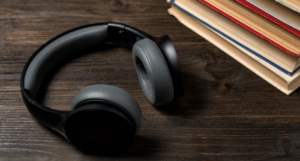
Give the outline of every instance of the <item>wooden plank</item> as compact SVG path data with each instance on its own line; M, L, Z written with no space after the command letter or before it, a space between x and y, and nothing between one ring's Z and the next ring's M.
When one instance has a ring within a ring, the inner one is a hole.
M106 160L299 160L300 156L300 126L299 89L289 97L279 91L202 38L179 23L175 18L168 15L167 10L171 5L162 0L143 1L139 0L71 0L52 1L32 0L25 1L19 0L0 0L0 156L0 160L97 160L101 159ZM22 70L26 62L34 51L49 39L66 30L82 25L108 21L124 23L135 27L155 36L168 34L174 43L182 69L185 87L185 97L175 99L171 104L161 107L153 107L145 98L140 87L131 57L130 49L111 44L100 47L99 51L88 51L58 66L48 74L39 97L44 104L55 109L68 110L75 95L83 87L94 84L109 84L123 88L135 97L142 108L143 116L142 128L132 148L127 152L116 157L102 157L86 155L75 148L62 137L37 123L28 112L21 98L19 82Z

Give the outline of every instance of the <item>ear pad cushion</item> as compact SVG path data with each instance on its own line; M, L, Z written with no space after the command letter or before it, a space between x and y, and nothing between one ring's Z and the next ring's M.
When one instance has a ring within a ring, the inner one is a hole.
M174 90L171 75L166 62L163 55L158 47L154 42L149 39L144 39L135 43L133 47L132 55L139 80L143 91L145 95L149 102L156 106L163 105L168 103L172 101L174 97Z
M94 85L88 86L80 90L75 97L71 105L71 110L72 110L79 104L88 101L98 101L105 102L113 105L118 108L126 114L130 119L134 121L136 129L137 134L141 126L142 118L142 114L141 109L138 103L137 102L129 93L122 89L114 86L106 85L98 84L100 85Z

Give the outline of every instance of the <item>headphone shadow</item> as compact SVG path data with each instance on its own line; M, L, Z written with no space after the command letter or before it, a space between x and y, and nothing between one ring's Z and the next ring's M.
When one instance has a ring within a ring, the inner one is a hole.
M47 93L47 87L49 86L50 82L54 80L56 72L57 74L61 68L65 65L72 62L75 59L77 59L83 56L84 56L98 52L119 48L120 48L119 44L106 44L104 45L99 45L98 47L90 48L84 51L79 51L75 53L70 57L67 59L63 60L58 63L48 72L41 85L38 95L36 99L39 103L43 104L44 102L44 98L46 97ZM124 152L113 157L120 157L129 156L127 157L136 156L145 156L153 154L156 151L151 151L148 149L142 149L143 145L147 144L148 147L149 145L154 148L158 146L157 145L156 141L151 138L149 138L137 135L135 139L135 141L131 148L130 148L125 152ZM44 127L48 129L56 136L54 137L59 137L65 140L63 136L57 132L52 129L42 125ZM131 47L123 46L121 46L121 48L124 48L131 52ZM72 145L76 150L81 151L78 149L73 145ZM86 155L91 155L83 152L82 153Z
M167 115L174 116L182 116L180 117L195 115L196 113L194 112L201 112L203 108L207 103L206 98L210 90L211 86L214 86L215 83L201 79L196 76L191 75L190 73L183 70L182 69L182 73L184 85L184 96L182 97L175 97L173 101L170 103L162 106L156 107L156 109Z
M75 152L81 153L85 155L93 156L98 157L112 157L116 158L130 157L144 156L142 157L148 156L152 156L155 151L150 149L144 148L142 147L150 147L154 149L157 149L158 145L157 146L157 141L152 139L153 138L137 135L135 138L135 140L132 146L126 151L122 153L111 156L99 156L83 152L75 146L69 142L60 134L56 131L48 127L41 124L39 124L43 127L44 127L50 131L56 137L60 138L65 141L69 143L74 149Z
M120 154L113 156L115 158L120 157L133 157L144 156L142 157L149 156L153 156L153 154L157 152L155 149L157 149L158 147L158 141L153 139L153 138L145 136L137 135L133 144L131 148L130 148L126 151ZM150 149L146 148L149 147L150 147ZM154 150L150 150L153 149L154 149Z

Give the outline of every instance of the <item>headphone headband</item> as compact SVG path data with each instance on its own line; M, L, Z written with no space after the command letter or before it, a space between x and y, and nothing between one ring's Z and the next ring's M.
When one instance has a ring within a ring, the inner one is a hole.
M69 30L53 38L39 48L30 58L26 64L22 72L20 85L23 99L28 109L33 116L42 124L49 127L55 128L63 122L65 115L70 111L61 111L52 109L41 104L35 100L36 96L38 92L42 81L44 77L53 66L60 61L67 57L71 54L70 50L75 51L79 49L73 47L79 47L80 49L92 47L106 42L119 43L130 46L132 46L137 40L146 38L153 39L151 35L129 26L123 24L117 23L97 23L83 26ZM64 52L69 52L66 54L59 54L61 53L60 49ZM40 56L41 52L45 54Z
M24 88L30 91L34 99L38 92L41 82L48 72L54 66L60 61L66 58L72 54L76 51L97 46L104 43L109 42L124 44L130 46L132 46L138 39L149 38L153 38L153 37L141 31L123 24L113 23L106 23L102 24L96 24L78 28L60 35L49 42L48 42L37 51L37 54L32 55L35 58L28 62L30 63L26 71L24 82Z

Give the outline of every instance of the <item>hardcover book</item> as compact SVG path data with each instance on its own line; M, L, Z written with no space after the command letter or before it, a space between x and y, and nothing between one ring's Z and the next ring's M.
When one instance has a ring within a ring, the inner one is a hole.
M278 3L274 0L235 0L239 3L243 5L253 11L269 20L285 29L299 37L300 37L300 13L295 12Z
M297 58L286 54L282 51L260 38L233 22L196 0L173 0L169 1L172 5L172 9L169 10L170 14L174 15L179 21L218 47L248 68L283 92L289 94L299 87L300 83L300 72L296 71L292 76L290 76L280 70L278 65L268 62L265 57L260 56L259 54L263 54L269 56L273 59L279 58L276 56L283 57L278 59L279 63L281 58L282 64L289 65L294 62L299 63Z
M298 0L276 0L276 1L289 8L295 11L300 13L300 1Z
M245 7L233 0L198 0L202 3L215 10L251 32L256 35L267 41L278 48L290 55L298 57L300 56L300 38L284 29L277 25L271 22Z

